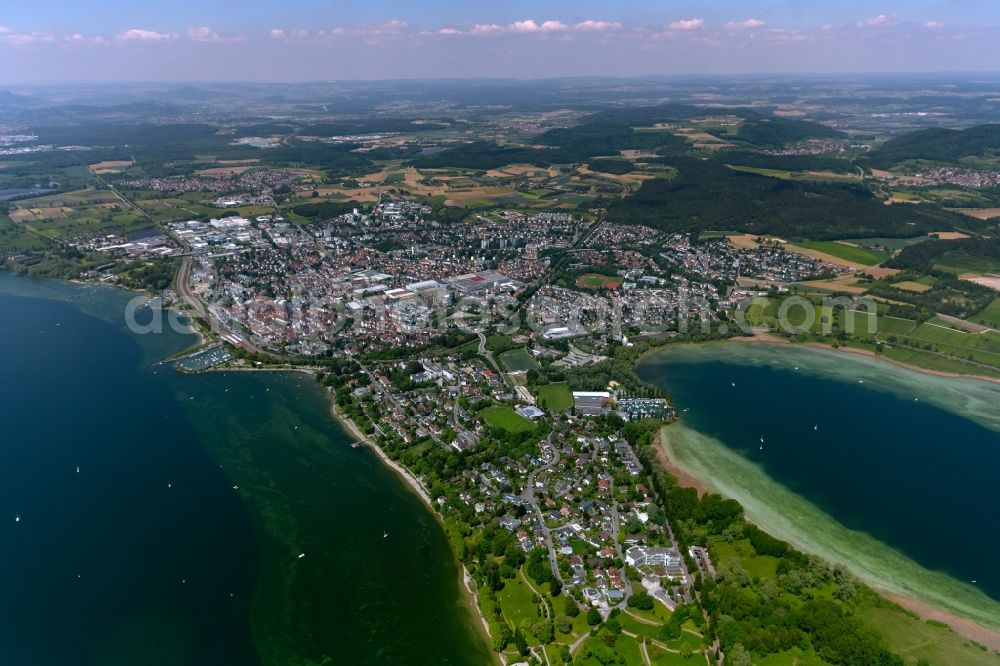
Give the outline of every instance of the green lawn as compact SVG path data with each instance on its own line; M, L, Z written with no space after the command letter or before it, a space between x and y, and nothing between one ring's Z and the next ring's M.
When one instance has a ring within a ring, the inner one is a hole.
M538 369L539 365L535 359L524 348L507 351L498 356L500 363L510 372Z
M818 251L852 262L869 266L876 265L887 259L888 255L871 249L847 244L835 241L803 241L795 244L801 247Z
M993 328L1000 329L1000 297L997 297L985 308L970 318L971 321L989 326Z
M531 624L545 617L539 614L539 602L537 597L519 575L512 579L505 581L504 588L497 593L497 598L503 617L512 629L516 628L526 621ZM525 636L531 644L537 644L530 635Z
M956 634L949 628L925 622L900 610L889 607L878 607L865 610L862 614L863 620L881 633L892 650L903 657L906 664L915 664L922 658L933 664L961 664L965 666L997 666L1000 662L1000 656L982 649L968 640Z
M536 389L536 395L540 405L544 405L545 409L552 412L561 412L568 411L573 405L572 393L570 391L566 382L559 382L541 386Z
M502 405L495 405L483 410L480 415L488 426L502 429L512 433L527 432L535 429L535 425L529 420L516 413L512 408Z

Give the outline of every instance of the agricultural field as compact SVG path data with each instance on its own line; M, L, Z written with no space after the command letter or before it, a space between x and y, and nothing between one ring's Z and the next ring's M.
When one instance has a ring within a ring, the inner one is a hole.
M510 407L503 405L494 405L483 410L480 414L483 420L489 427L498 428L513 433L529 432L535 429L535 425L529 420L519 415Z
M893 283L892 287L918 293L922 293L932 289L933 285L928 283L917 281L908 280Z
M43 248L46 244L46 240L16 224L4 216L0 216L0 256L6 256Z
M587 274L578 278L576 283L578 287L592 290L605 289L616 290L620 288L624 281L623 279L617 276L609 276L598 274Z
M528 370L537 369L539 366L538 362L524 348L507 351L499 355L498 359L503 366L510 372L524 371Z
M855 238L843 239L843 242L848 243L862 247L875 249L884 248L891 251L899 250L914 244L928 240L929 236L918 236L911 238L888 238L884 237L862 238Z
M26 231L38 236L51 239L80 236L90 237L105 233L125 234L149 225L141 214L128 206L110 191L87 189L17 201L9 215L10 220Z
M573 406L573 399L567 383L562 382L544 385L539 387L535 391L539 405L552 412L562 412L567 411Z
M887 259L889 255L845 241L805 241L796 243L797 246L823 253L854 263L869 266L876 265Z

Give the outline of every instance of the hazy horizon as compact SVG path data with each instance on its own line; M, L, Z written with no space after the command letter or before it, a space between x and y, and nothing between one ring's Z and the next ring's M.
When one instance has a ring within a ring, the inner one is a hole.
M804 3L766 0L750 4L727 0L706 3L678 2L665 6L651 0L628 0L611 6L595 1L534 3L515 1L500 5L437 0L411 4L397 0L364 4L347 1L290 0L277 6L262 0L247 1L236 10L217 0L177 0L152 7L114 0L89 9L69 0L55 0L44 13L27 4L6 9L0 21L0 80L6 85L33 85L71 82L289 82L422 79L616 77L707 75L987 72L1000 70L1000 7L983 0L887 0L875 4L852 1Z

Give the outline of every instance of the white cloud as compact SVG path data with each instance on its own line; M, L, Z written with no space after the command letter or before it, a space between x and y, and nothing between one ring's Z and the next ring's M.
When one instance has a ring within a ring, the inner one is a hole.
M734 21L730 21L724 25L724 29L733 31L738 30L742 30L758 28L765 26L767 22L759 19L751 18L746 20L738 22Z
M306 39L309 35L308 31L299 29L293 30L289 30L274 28L268 32L270 38L275 39L287 40L292 39Z
M523 21L520 21L513 23L509 26L509 30L516 32L536 32L539 30L539 26L532 20L527 20Z
M6 28L0 31L0 43L9 44L15 46L27 46L39 44L50 43L57 41L55 36L50 34L38 33L20 33Z
M671 30L688 31L702 28L704 24L704 19L700 18L694 18L690 19L684 19L671 22L667 27Z
M118 41L127 42L162 42L176 40L178 35L171 33L161 33L149 30L133 28L119 34L114 38Z
M504 31L502 26L495 24L477 24L469 31L473 34L482 35L497 34Z
M247 35L226 36L222 36L211 28L202 26L203 27L191 27L186 30L187 38L193 42L220 43L226 43L244 41L247 39Z
M612 22L601 20L588 20L577 23L573 27L574 30L588 32L603 32L620 30L623 26L618 22Z
M932 20L924 22L922 25L923 28L932 29L940 28L945 25L941 22Z
M863 20L857 23L857 27L881 27L894 24L898 18L896 14L883 14L885 13Z
M442 28L437 31L437 34L447 36L452 36L464 34L462 31L454 28Z
M80 45L105 45L108 43L104 36L100 36L88 37L79 33L75 33L65 37L64 40L67 44Z
M553 20L547 20L538 25L534 20L517 21L508 26L509 31L517 33L541 33L560 32L568 29L567 25L559 21Z

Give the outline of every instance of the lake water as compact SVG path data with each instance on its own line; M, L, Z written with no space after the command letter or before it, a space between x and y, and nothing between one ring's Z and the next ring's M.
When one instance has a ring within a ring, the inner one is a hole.
M647 357L637 369L641 377L669 389L681 411L681 422L666 429L670 453L682 468L745 505L749 517L777 535L849 568L872 584L921 599L996 627L1000 622L1000 571L995 566L1000 537L994 525L1000 499L996 470L1000 468L1000 386L980 381L951 379L914 372L872 359L841 353L790 346L726 344L668 349Z
M296 373L209 373L185 376L155 362L194 343L190 334L132 335L121 323L128 294L116 290L28 280L0 273L0 569L0 664L277 664L314 662L482 664L490 657L461 596L459 574L440 526L419 499L366 449L352 449L344 433L330 417L327 397L310 376Z

